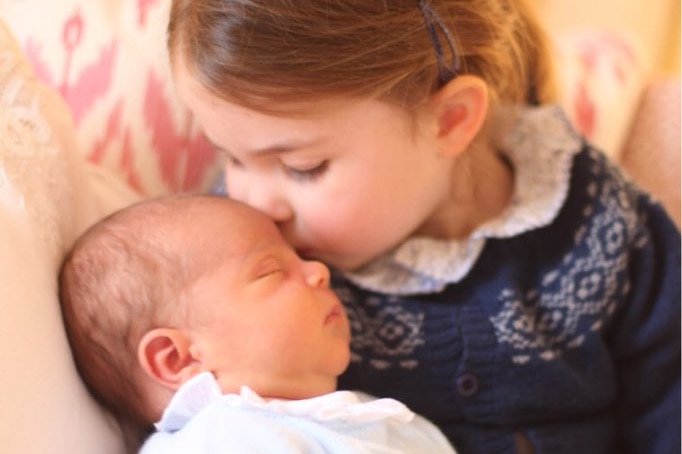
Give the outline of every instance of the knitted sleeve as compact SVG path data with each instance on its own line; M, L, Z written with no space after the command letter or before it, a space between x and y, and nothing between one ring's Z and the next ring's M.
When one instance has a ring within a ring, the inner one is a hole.
M681 318L680 269L680 233L659 205L651 202L647 196L640 194L637 198L638 220L634 235L630 237L631 247L628 268L630 288L622 290L630 296L615 312L611 342L615 366L617 370L619 393L617 408L621 438L617 452L658 454L680 452L680 322Z

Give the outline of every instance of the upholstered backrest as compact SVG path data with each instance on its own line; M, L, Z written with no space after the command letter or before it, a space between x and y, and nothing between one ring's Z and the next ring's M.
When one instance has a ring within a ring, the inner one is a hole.
M0 15L11 28L40 80L53 87L63 96L73 115L78 143L87 160L110 169L143 195L157 195L170 192L203 190L208 187L217 170L214 152L201 135L187 112L177 101L170 78L165 48L165 32L170 0L1 0Z
M76 372L64 331L57 296L57 273L63 256L74 240L91 222L116 208L136 200L136 195L119 180L88 165L78 151L71 117L66 106L56 92L35 79L20 48L0 21L0 364L0 451L27 454L103 453L114 454L122 452L123 444L118 429L87 393Z

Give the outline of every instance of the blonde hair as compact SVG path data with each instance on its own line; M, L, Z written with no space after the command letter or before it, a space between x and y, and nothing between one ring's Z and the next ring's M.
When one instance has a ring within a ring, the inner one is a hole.
M452 37L461 63L458 73L479 76L489 85L492 102L507 104L552 102L554 90L547 40L529 5L523 0L431 0L421 4L418 0L173 0L168 30L168 48L174 63L180 59L209 91L223 99L261 110L272 110L272 101L286 104L340 96L374 97L408 107L415 107L438 88L438 60L422 6L426 5L447 28L435 31Z
M63 262L59 278L61 307L67 335L78 370L89 390L100 403L110 410L126 430L132 431L137 442L151 426L157 416L150 407L142 381L144 376L137 359L137 347L144 333L155 327L164 326L183 315L182 294L197 277L199 271L191 257L177 244L187 217L181 209L200 198L176 197L144 202L115 213L96 224L80 237Z

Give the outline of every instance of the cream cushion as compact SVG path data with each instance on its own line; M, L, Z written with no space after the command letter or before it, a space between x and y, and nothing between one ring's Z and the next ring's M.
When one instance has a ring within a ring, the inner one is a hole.
M86 164L77 150L70 114L57 94L36 80L15 40L4 24L0 22L0 252L0 392L0 451L9 453L36 454L123 453L123 443L117 428L88 395L76 372L64 332L57 295L57 274L64 252L87 225L113 209L136 200L136 196L126 187L100 170L95 171Z

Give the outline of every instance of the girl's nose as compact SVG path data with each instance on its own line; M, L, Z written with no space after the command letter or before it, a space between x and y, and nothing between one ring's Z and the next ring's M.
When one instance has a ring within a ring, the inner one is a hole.
M274 221L279 223L287 221L291 219L293 215L293 211L285 198L276 191L270 188L258 187L260 188L250 188L248 197L246 203L266 214Z
M327 266L318 261L304 261L305 271L305 277L307 284L313 287L325 287L329 285L330 281L330 272Z

